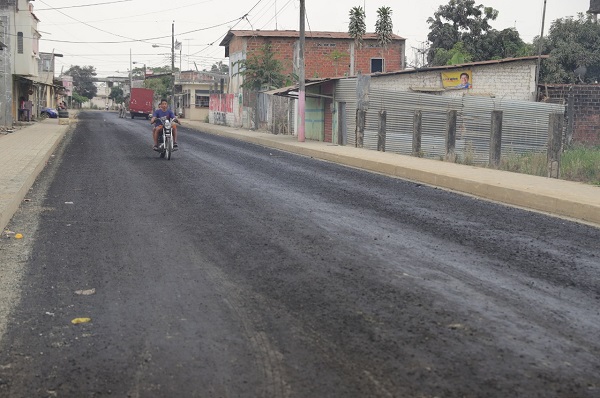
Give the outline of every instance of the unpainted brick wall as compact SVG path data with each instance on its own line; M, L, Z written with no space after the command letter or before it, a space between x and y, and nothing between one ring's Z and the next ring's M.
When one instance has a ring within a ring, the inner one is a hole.
M600 85L568 85L553 85L542 88L542 92L549 100L553 101L562 100L567 105L569 96L573 96L573 142L590 146L600 145Z
M305 75L307 79L314 78L340 77L351 73L350 66L353 41L348 39L330 39L305 39ZM245 38L235 37L230 43L230 54L245 50L247 59L260 50L262 46L269 43L277 59L281 61L284 68L283 74L291 74L294 70L293 62L296 55L297 38L289 37L257 37ZM355 48L355 63L354 72L370 73L371 58L385 58L385 71L396 71L402 69L403 55L401 54L403 46L401 41L391 43L386 50L376 45L376 41L370 40L365 40L365 45L361 48ZM240 43L245 40L245 46Z

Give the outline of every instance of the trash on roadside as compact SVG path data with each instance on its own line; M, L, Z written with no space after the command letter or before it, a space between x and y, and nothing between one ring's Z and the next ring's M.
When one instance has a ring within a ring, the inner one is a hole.
M4 230L3 235L4 237L9 238L12 236L14 236L16 233L12 231L8 230Z
M70 321L72 322L70 323L75 324L86 323L91 322L91 318L76 318Z
M55 315L55 313L49 312L45 312L46 315L53 316Z
M15 239L22 239L23 237L24 236L20 233L17 233L14 235Z
M65 203L65 204L69 204L70 205L74 204L74 202L70 201L66 202Z
M80 295L92 295L96 293L95 288L91 288L93 289L79 290L75 291L75 294Z

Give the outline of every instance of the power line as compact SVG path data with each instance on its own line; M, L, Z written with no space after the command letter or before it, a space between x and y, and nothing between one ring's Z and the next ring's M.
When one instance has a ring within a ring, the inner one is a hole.
M254 8L264 0L258 0L256 4L246 13L241 17L238 20L229 30L231 30L237 26L242 20L247 19L247 17ZM226 34L220 36L214 41L202 49L193 54L189 56L193 56L204 51L212 46L217 40L221 40Z
M44 4L51 8L40 8L42 9L35 8L35 12L41 11L54 10L65 9L74 8L85 7L103 5L118 3L129 2L133 0L117 0L119 1L106 2L102 3L88 4L72 6L58 7L54 7L48 6L45 2Z
M141 39L136 39L112 33L93 26L85 22L76 19L60 11L56 11L82 24L111 35L127 39L129 39L124 41L91 41L87 42L79 41L59 40L39 38L41 41L76 44L120 44L136 42L147 42L167 38L171 38L171 35L165 36ZM201 31L215 28L229 24L235 21L239 21L247 17L247 15L263 0L259 0L252 8L249 12L238 18L219 24L210 26L210 27L195 29L177 34L180 36ZM41 0L40 2L46 5L48 5Z
M76 19L64 13L63 12L53 8L43 1L40 0L41 3L55 10L61 14L67 17L85 25L92 28L102 32L106 33L119 37L129 39L135 41L137 41L135 39L131 39L131 38L112 33L105 30L101 29L82 21ZM86 43L89 44L94 44L92 43Z

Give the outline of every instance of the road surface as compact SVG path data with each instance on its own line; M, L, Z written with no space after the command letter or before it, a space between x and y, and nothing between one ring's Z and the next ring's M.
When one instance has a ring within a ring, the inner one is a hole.
M25 238L0 240L0 298L0 397L421 397L600 397L600 229L452 193L443 190L181 128L179 140L180 148L169 162L151 150L150 128L146 120L119 119L113 112L84 112L8 227Z

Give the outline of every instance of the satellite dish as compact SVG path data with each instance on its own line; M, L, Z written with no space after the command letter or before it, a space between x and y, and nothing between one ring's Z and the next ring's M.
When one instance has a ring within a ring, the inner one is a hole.
M584 82L583 78L587 72L587 68L585 66L581 66L574 70L574 73L581 83L585 83Z

